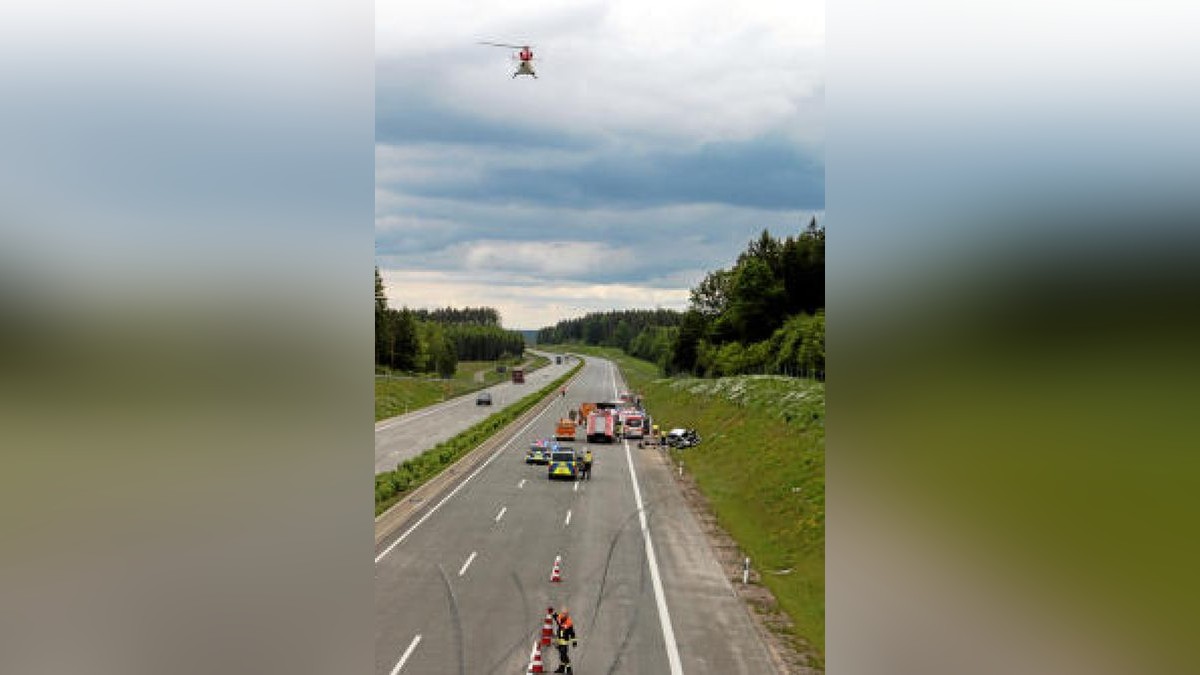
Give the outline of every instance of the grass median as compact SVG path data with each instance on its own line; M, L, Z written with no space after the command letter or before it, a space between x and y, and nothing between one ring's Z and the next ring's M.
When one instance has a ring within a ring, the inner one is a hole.
M375 478L375 512L377 516L402 499L409 493L442 471L530 409L538 402L553 393L583 366L581 361L568 372L534 393L527 395L512 405L492 415L455 436L438 444L421 454L400 464L395 470L377 474Z

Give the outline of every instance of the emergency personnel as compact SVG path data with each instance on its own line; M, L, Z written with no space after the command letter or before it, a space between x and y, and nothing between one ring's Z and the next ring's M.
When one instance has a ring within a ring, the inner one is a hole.
M559 654L560 664L554 673L573 673L569 652L570 648L577 647L577 639L572 619L566 607L553 615L558 627L555 641Z
M583 466L582 477L586 480L590 480L592 471L593 459L592 451L588 447L585 451L583 458Z

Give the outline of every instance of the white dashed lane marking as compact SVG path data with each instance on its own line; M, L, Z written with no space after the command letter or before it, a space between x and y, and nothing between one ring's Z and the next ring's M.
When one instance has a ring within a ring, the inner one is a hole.
M460 577L464 575L468 568L476 557L477 553L473 551L463 564L458 573Z
M395 675L399 672L416 648L422 638L421 634L417 634L403 654L391 672L391 675Z

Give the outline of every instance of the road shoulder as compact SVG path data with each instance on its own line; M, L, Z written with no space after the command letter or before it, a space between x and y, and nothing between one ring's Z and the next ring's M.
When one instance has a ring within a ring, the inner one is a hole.
M686 672L763 673L808 673L802 670L790 670L778 647L778 640L765 629L734 588L720 548L729 545L711 538L701 524L704 520L681 491L665 453L655 449L633 447L640 477L646 495L646 507L649 512L671 604L671 613Z

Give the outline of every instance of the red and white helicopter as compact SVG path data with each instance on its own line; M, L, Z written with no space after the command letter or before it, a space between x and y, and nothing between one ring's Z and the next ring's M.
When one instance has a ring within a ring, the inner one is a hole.
M503 43L485 42L480 42L478 44L519 50L513 54L513 59L519 62L517 69L513 74L514 79L519 75L529 75L536 79L537 75L533 67L534 53L529 45L516 45Z

